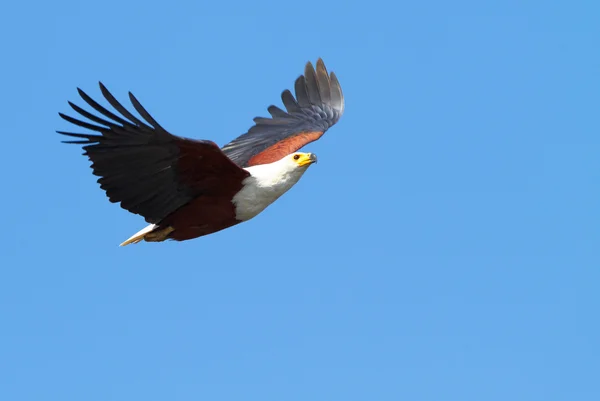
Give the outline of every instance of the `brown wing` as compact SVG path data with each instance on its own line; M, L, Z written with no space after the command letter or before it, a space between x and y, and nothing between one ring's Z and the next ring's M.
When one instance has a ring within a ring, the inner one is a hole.
M250 128L248 132L233 140L222 148L225 154L237 164L242 167L273 162L301 148L305 145L320 138L330 127L337 123L344 111L344 99L340 85L334 73L328 74L322 59L318 59L316 71L310 61L306 64L304 74L295 80L295 88L296 98L286 89L281 96L287 112L272 104L268 109L271 118L258 117L254 119L255 125Z
M56 131L61 134L82 139L63 142L83 145L84 153L92 162L93 173L101 177L98 181L111 202L119 202L124 209L144 217L147 222L157 224L166 217L199 196L222 196L226 192L236 193L249 173L236 165L212 141L194 140L172 135L159 125L130 92L129 97L135 109L146 122L141 121L121 105L100 82L100 88L105 98L123 117L116 115L99 104L78 88L80 95L86 103L103 116L99 117L70 102L70 106L78 113L96 124L89 123L58 113L62 118L75 125L98 132L100 135Z

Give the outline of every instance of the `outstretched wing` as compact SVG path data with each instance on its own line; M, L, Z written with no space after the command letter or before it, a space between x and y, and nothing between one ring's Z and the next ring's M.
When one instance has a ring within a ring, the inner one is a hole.
M124 209L144 217L147 222L157 224L166 217L198 196L223 196L224 191L237 191L249 173L236 165L212 141L194 140L172 135L157 123L130 92L130 100L136 110L145 121L141 121L119 103L101 82L100 91L113 108L122 115L117 115L100 105L79 88L78 92L85 102L103 116L97 116L70 102L70 106L78 113L95 124L87 122L59 113L62 118L73 124L99 133L99 135L57 131L58 133L80 139L63 142L83 145L84 153L92 162L93 173L101 177L98 182L112 203L120 203Z
M258 117L254 119L255 125L250 128L248 132L233 140L222 148L225 154L238 165L243 167L274 162L291 153L296 151L305 145L320 138L324 133L340 119L344 110L344 97L339 83L334 73L329 74L321 58L317 62L316 72L310 61L306 64L304 74L297 78L295 82L296 99L289 90L284 90L281 96L287 112L272 104L268 109L271 118Z

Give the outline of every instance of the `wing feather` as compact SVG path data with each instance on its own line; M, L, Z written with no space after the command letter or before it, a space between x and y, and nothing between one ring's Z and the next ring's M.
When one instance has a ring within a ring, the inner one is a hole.
M268 107L268 111L274 119L275 118L285 118L287 115L287 113L279 108L279 107L272 105Z
M289 90L284 90L281 97L284 105L289 114L294 114L299 113L301 112L301 108L292 94Z
M304 84L306 87L309 100L310 104L314 104L317 105L322 103L318 85L318 82L315 70L312 63L308 62L306 65L304 75Z
M300 76L295 82L294 87L298 104L303 108L307 108L311 106L309 93L308 92L304 76Z
M319 59L317 63L316 80L319 90L321 102L325 104L331 104L331 86L329 76L323 60Z
M107 89L101 82L99 85L102 93L107 101L120 113L138 127L142 127L148 129L149 127L127 110Z
M85 102L97 111L102 114L106 117L113 120L117 123L129 127L136 127L130 122L125 120L120 117L109 111L99 104L88 95L81 89L77 88L79 94Z
M155 120L146 110L137 99L130 91L129 94L129 98L137 112L151 125L156 129L162 129L162 127Z

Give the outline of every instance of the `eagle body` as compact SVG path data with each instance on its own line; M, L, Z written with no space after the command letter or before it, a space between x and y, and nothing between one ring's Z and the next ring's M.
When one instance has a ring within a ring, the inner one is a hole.
M162 241L169 237L182 241L213 233L251 219L258 215L296 184L311 164L317 161L315 154L297 153L272 163L244 168L250 175L242 181L242 187L230 200L230 207L221 207L228 203L220 200L211 205L203 204L199 207L194 204L189 205L198 214L193 214L184 209L179 214L189 217L189 220L183 222L176 218L172 219L171 225L163 226L152 224L141 230L122 243L121 246L145 240L149 242ZM184 229L179 229L180 225Z
M315 154L298 152L303 146L318 139L341 118L344 108L344 100L340 85L334 73L328 74L323 61L319 58L316 68L308 61L303 74L297 78L294 85L296 97L287 89L280 95L286 110L273 105L267 107L271 117L256 117L250 129L221 148L211 140L193 139L173 135L160 125L130 92L129 98L139 117L126 108L100 83L100 89L104 97L118 114L106 108L78 88L79 95L98 115L69 102L72 109L90 121L85 121L59 113L62 118L71 124L91 130L98 134L56 131L78 139L63 142L83 145L84 153L92 163L93 174L100 177L98 182L112 203L118 203L129 212L143 216L149 224L120 245L125 245L142 241L157 242L168 240L184 241L213 233L254 218L295 185L316 160Z

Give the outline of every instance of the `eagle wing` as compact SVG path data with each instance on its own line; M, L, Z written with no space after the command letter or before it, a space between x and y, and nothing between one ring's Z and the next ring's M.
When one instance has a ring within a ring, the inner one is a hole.
M131 103L145 122L137 118L117 101L101 82L100 91L113 108L122 115L117 115L100 105L79 88L78 91L83 100L103 117L93 114L70 102L70 106L78 113L95 124L87 122L59 113L62 118L75 125L94 131L100 134L83 134L61 131L56 132L79 139L63 142L83 145L84 153L92 162L93 173L99 177L98 182L112 203L120 203L122 208L144 217L147 222L157 224L166 217L195 198L201 196L222 196L235 194L249 173L232 162L213 141L194 140L172 135L160 126L133 95L129 93Z
M238 165L243 167L274 162L312 142L318 139L331 127L338 122L344 111L344 99L340 84L334 73L328 74L323 61L318 59L316 71L311 62L306 63L304 74L297 78L295 82L296 99L289 90L283 91L281 96L286 112L277 106L271 105L268 110L272 118L258 117L254 119L255 124L247 132L225 145L222 149L225 154Z

